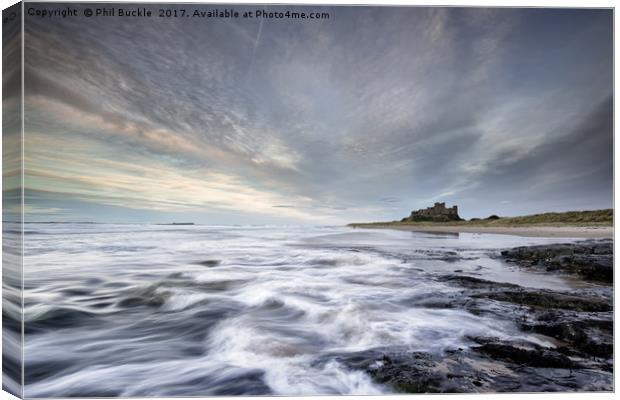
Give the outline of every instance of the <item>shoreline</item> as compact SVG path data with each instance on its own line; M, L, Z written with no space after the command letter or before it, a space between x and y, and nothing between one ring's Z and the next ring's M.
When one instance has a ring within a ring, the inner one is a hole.
M440 233L462 233L485 234L497 234L530 237L554 237L577 238L614 238L614 233L613 226L537 226L533 225L525 226L482 226L448 225L443 226L437 225L427 225L365 224L350 224L347 226L352 228L375 229L393 229L417 232Z
M439 354L427 351L408 352L398 349L365 350L357 353L342 355L341 360L352 368L365 370L376 382L389 385L398 392L411 393L441 393L528 392L613 391L613 242L585 240L569 244L528 245L501 251L502 260L521 269L574 277L583 282L595 285L570 289L529 287L526 282L513 283L474 274L460 270L438 276L437 280L458 290L457 294L431 293L414 299L413 307L440 309L458 309L477 316L484 316L506 322L511 320L527 339L516 337L499 338L494 327L477 335L465 335L469 345L449 349Z

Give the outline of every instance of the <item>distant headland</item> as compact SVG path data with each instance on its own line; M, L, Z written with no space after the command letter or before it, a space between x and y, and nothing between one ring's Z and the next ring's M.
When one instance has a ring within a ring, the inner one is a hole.
M510 234L520 236L583 237L613 237L613 209L559 212L553 212L513 217L501 217L494 214L484 218L472 218L468 220L462 219L458 213L458 206L446 207L445 203L437 202L431 207L414 211L408 216L397 221L362 223L351 223L346 226L358 228L399 229L404 230L445 233L481 233Z

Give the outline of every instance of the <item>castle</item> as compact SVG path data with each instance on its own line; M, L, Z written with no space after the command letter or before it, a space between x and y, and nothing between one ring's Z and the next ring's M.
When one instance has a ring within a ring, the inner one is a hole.
M401 221L403 222L412 221L410 222L419 221L429 221L440 222L457 221L461 220L458 214L458 206L446 207L444 202L436 202L433 207L429 207L425 209L421 209L416 211L412 211L410 216L402 219Z

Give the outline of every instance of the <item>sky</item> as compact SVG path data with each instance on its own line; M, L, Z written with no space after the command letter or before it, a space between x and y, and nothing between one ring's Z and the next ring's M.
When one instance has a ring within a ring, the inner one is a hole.
M539 212L613 208L613 125L612 14L610 10L377 7L270 7L266 10L328 11L329 20L287 20L171 18L25 18L25 220L38 221L150 222L190 222L210 224L302 224L325 225L400 219L437 201L458 205L461 217L512 216ZM213 9L217 6L173 6L179 8ZM239 11L255 10L261 6L236 6ZM51 4L31 3L27 7L49 8Z

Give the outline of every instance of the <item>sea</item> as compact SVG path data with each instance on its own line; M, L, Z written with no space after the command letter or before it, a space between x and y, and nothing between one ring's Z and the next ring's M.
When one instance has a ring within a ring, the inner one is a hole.
M427 307L420 300L443 297L461 290L440 277L457 274L530 287L569 290L580 284L566 277L523 269L500 259L500 250L517 246L575 241L569 238L538 238L485 234L445 234L343 227L86 224L24 224L25 396L31 397L264 395L391 394L391 388L374 382L365 371L351 370L337 361L343 355L376 348L397 348L435 353L473 345L466 337L483 335L547 345L542 338L519 331L514 321L473 314L463 309Z

